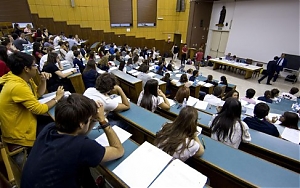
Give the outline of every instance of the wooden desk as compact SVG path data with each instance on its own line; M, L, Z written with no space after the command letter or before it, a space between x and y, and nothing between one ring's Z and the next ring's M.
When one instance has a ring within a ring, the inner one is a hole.
M199 171L210 178L211 186L214 187L299 187L299 180L300 176L296 173L241 151L230 147L220 142L213 140L209 137L203 136L205 140L206 150L203 156L189 160L190 164ZM169 120L160 116L138 106L132 103L129 110L123 112L117 113L121 118L128 122L135 131L132 138L140 143L146 141L153 143L156 133L160 130L162 125Z
M81 73L75 73L71 75L66 78L69 78L74 88L76 93L83 94L85 90L85 87L83 82Z
M247 79L252 77L253 72L259 71L263 68L254 65L250 65L242 63L239 63L225 60L213 59L208 60L212 62L213 62L213 70L218 69L219 69L220 65L225 65L231 67L237 68L245 71L245 77L243 78Z
M139 95L142 90L142 82L141 80L127 74L123 72L118 70L113 70L115 71L110 72L116 76L119 82L120 87L122 88L127 97L131 99L132 101L136 103L138 99Z

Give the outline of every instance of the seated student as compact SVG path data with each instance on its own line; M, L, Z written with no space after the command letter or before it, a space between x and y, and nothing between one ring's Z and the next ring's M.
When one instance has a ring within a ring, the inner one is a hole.
M161 64L158 69L156 73L157 74L163 76L165 71L163 70L165 69L163 64Z
M230 92L232 89L233 88L228 87L228 82L226 77L225 76L221 76L220 79L220 80L219 84L226 85L225 92L226 93Z
M61 41L59 41L58 44L60 47L59 52L60 50L60 60L65 60L68 50L68 49L65 42Z
M178 89L178 90L175 96L174 100L178 102L179 103L183 103L184 99L186 99L186 101L187 101L190 95L190 89L188 87L182 86Z
M42 187L56 188L59 187L87 187L91 188L98 187L90 173L89 167L96 167L102 162L114 160L121 157L124 153L124 149L118 137L110 125L105 119L103 105L99 102L95 102L79 94L72 94L69 97L58 102L55 109L55 122L46 126L40 134L35 143L27 160L23 170L21 182L21 187L25 188ZM98 121L109 141L109 146L104 147L94 140L89 139L86 135L93 127L96 121Z
M7 49L4 45L0 45L0 77L1 77L6 74L10 71L8 67L6 61L7 63L8 57L7 53Z
M39 65L41 57L43 56L42 52L42 48L41 43L37 42L35 42L34 41L33 46L32 56L35 57L36 61L37 64Z
M123 72L126 73L127 73L127 68L125 66L125 61L121 60L120 59L120 63L118 69Z
M243 100L251 104L256 104L256 102L253 98L256 92L254 89L250 88L251 89L247 89L246 94L246 96L241 98L241 100Z
M221 87L218 86L214 88L213 93L214 94L209 94L205 95L204 99L202 100L208 102L210 104L218 107L219 106L223 106L224 102L225 101L222 101L220 97L221 97L222 91Z
M194 70L193 73L193 74L189 79L189 81L195 81L199 75L198 74L199 71L198 70Z
M212 75L208 75L207 80L204 81L204 82L213 84L215 88L217 85L218 87L218 83L214 81L213 80L213 76Z
M169 73L165 73L165 76L162 78L160 79L165 82L166 82L166 93L164 94L169 95L171 94L171 83L170 74Z
M165 110L169 110L170 109L170 105L164 93L159 89L158 88L158 81L154 79L151 79L147 81L144 87L144 89L140 94L138 99L137 104L138 105L148 110L153 112L155 111L157 107L159 107ZM159 97L157 96L161 96L163 98L163 102Z
M156 135L154 142L155 145L162 150L172 156L176 159L179 159L184 162L189 158L193 156L200 157L204 152L204 148L200 141L198 137L197 127L198 113L196 109L192 107L185 107L181 109L181 110L177 118L172 123L168 123L164 124L162 128Z
M96 80L97 78L100 74L97 72L96 67L96 62L93 60L89 60L87 63L85 68L82 74L82 78L86 89L91 87L95 87Z
M264 96L261 96L256 99L263 101L270 103L272 103L273 102L271 98L271 92L268 90L267 89L264 93Z
M266 116L268 116L269 112L270 109L268 105L264 103L259 103L255 105L253 113L254 113L254 117L246 117L244 120L244 121L249 127L249 128L268 134L277 137L279 137L279 133L276 127L266 119Z
M188 79L192 76L193 68L192 70L191 68L187 70L186 73Z
M293 101L297 101L297 96L294 94L297 94L299 91L300 90L296 87L292 87L289 92L290 93L284 92L282 93L282 97L286 99L292 100Z
M65 90L71 92L75 92L75 91L71 82L67 77L71 75L76 72L76 69L73 69L71 72L67 73L62 73L62 72L56 65L57 62L59 62L59 58L57 53L54 53L52 52L48 54L48 58L43 68L43 71L52 74L52 77L48 80L47 81L47 88L48 92L52 92L56 91L59 87L59 86L63 86Z
M169 71L173 72L174 70L173 65L172 67L173 61L171 59L169 63L166 67L167 71Z
M81 44L80 47L81 45L80 51L81 55L83 56L81 57L86 57L87 52L86 52L85 48L86 50L86 44L85 43L81 43Z
M75 57L73 61L74 67L75 69L76 65L78 66L81 73L82 73L85 68L84 64L83 63L82 58L79 51L78 50L74 51L74 57Z
M299 130L298 124L299 118L299 117L296 113L290 112L284 112L284 113L279 119L279 120L281 123L280 125L293 129Z
M226 94L223 98L224 101L226 101L226 99L232 97L233 98L237 98L235 99L239 100L239 92L235 90L231 90L230 92L226 93Z
M7 64L11 71L0 78L0 85L4 85L0 95L0 118L3 141L8 143L31 147L33 144L39 131L38 129L42 129L45 124L42 124L50 119L40 115L44 114L58 102L64 95L64 90L61 86L57 89L56 96L51 100L44 104L39 103L38 98L43 95L46 89L46 81L52 75L42 72L41 75L41 82L37 87L32 78L36 76L37 70L37 65L34 60L34 57L25 53L19 52L15 52L8 57Z
M130 108L130 104L126 96L121 87L117 85L117 83L116 79L114 75L109 73L103 73L97 78L96 82L95 87L91 87L86 90L83 95L87 97L96 101L99 101L103 104L106 117L109 112L113 111L117 112L126 110ZM122 102L120 104L118 101L111 99L109 93L111 92L115 93L121 96L121 98Z
M218 112L217 116L213 116L213 120L209 123L211 131L211 138L219 141L222 142L227 145L236 148L238 148L241 142L243 142L247 143L251 141L251 137L249 132L249 128L245 122L241 121L240 116L241 118L241 104L237 99L233 98L227 98L220 112Z
M69 61L67 62L73 63L74 59L75 59L74 52L77 51L79 52L77 46L72 46L71 50L68 51L65 57L65 60Z
M146 73L150 72L149 71L149 66L144 64L143 64L139 67L139 71L141 71L141 73L136 77L141 80L142 80L142 81L143 89L145 85L148 80L152 79L152 77Z
M106 55L102 57L98 64L98 67L102 70L106 71L106 73L109 69L108 61L109 53L106 52Z
M41 59L40 60L39 70L42 71L43 67L46 62L48 58L48 54L51 52L55 52L53 47L48 47L47 50L47 54L43 55Z
M270 99L274 102L277 102L278 100L279 93L280 91L276 88L275 88L271 90L271 95Z
M183 84L184 86L189 87L191 86L191 82L190 84L188 80L187 74L182 74L179 80L179 83ZM176 85L176 81L175 83L172 79L171 83L175 85Z

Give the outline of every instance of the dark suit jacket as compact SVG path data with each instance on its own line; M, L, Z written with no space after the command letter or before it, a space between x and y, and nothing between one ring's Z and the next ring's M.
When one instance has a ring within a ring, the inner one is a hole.
M283 58L283 62L281 66L277 65L276 71L282 71L285 66L287 65L287 61L286 58ZM281 59L280 57L277 62L278 64Z
M267 65L267 71L268 75L274 75L275 72L277 68L277 61L273 60L271 61L269 61Z

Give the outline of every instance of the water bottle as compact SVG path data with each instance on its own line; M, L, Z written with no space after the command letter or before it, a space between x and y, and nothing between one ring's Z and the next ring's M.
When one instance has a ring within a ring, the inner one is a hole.
M200 72L200 77L202 77L202 72Z
M186 108L187 102L186 98L185 97L184 100L182 104L183 109L185 106Z
M76 64L76 66L75 66L78 73L80 72L79 66Z

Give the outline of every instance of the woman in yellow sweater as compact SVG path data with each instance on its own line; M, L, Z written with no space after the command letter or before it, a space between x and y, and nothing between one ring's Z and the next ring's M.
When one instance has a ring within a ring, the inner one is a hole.
M39 103L38 97L43 95L46 89L46 80L52 75L47 73L41 73L41 81L38 87L32 79L36 74L38 68L33 56L20 52L16 52L10 56L9 56L7 64L11 71L0 78L0 84L4 85L0 94L0 114L1 128L3 140L8 143L24 146L32 147L36 138L37 122L36 115L44 114L52 107L63 97L64 91L62 87L58 88L56 95L52 100L44 104Z

